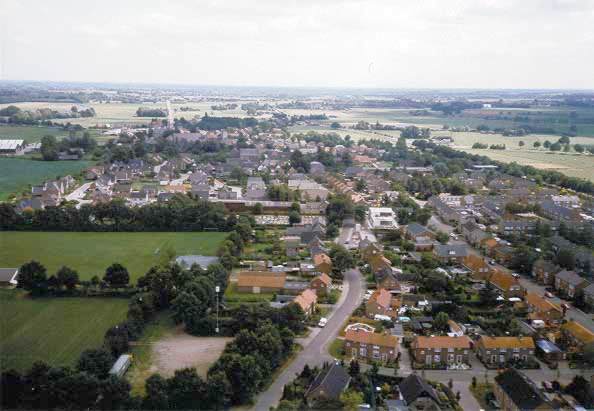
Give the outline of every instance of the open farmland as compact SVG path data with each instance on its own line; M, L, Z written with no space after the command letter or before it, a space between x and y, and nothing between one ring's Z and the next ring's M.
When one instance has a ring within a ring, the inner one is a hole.
M0 232L0 267L17 267L33 259L38 261L48 269L48 274L54 274L63 264L77 270L82 280L88 280L96 275L102 278L108 266L116 262L120 263L128 269L132 282L147 272L149 268L158 263L163 251L173 248L177 255L195 254L208 255L215 255L217 249L227 233L210 232L196 233L149 232L135 233L124 232L119 233L69 232Z
M580 154L572 151L567 153L561 152L552 152L541 147L537 149L533 147L533 143L538 141L542 144L547 140L554 143L559 137L547 135L531 135L519 137L508 137L497 134L486 134L471 132L452 132L433 132L432 135L450 135L454 140L453 148L474 154L483 155L498 161L507 162L516 162L522 165L529 165L541 169L555 170L570 176L585 178L594 181L594 155L588 154ZM477 142L488 144L506 144L506 150L472 149L472 145ZM570 144L594 145L594 138L582 137L573 137ZM524 141L525 146L519 148L518 141Z
M30 299L24 292L12 290L0 290L0 330L0 355L2 359L0 367L4 369L14 368L24 370L30 367L35 361L42 360L54 366L74 366L82 350L99 347L102 343L105 332L108 328L125 319L129 300L114 298L109 299L99 298L44 298Z
M149 117L137 117L136 112L139 107L157 109L166 109L166 102L160 102L158 103L99 103L75 104L80 107L92 107L96 113L96 117L84 118L58 119L54 122L65 123L79 124L85 127L128 124L133 125L147 125L153 119ZM216 111L211 109L211 106L220 103L210 102L172 103L171 105L175 112L175 117L185 117L187 120L196 116L202 117L206 111L209 116L214 116L247 117L247 112L239 108L232 110ZM25 102L12 104L24 110L34 110L40 108L49 108L60 111L69 111L73 105L72 103ZM180 111L180 107L189 107L196 108L198 111ZM239 107L243 101L234 101ZM0 109L9 105L7 104L0 104Z
M55 178L61 176L71 175L76 176L84 169L94 164L92 161L41 161L19 158L0 157L0 201L5 200L12 194L28 191L31 185L39 184L46 180Z

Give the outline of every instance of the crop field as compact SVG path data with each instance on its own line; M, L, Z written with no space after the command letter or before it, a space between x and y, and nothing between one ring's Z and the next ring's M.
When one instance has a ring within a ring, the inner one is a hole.
M85 127L128 124L135 125L146 125L151 122L151 117L137 117L136 112L139 107L150 108L166 108L166 102L161 102L157 103L100 103L78 104L79 107L93 107L96 113L96 117L84 118L58 119L53 121L66 123L79 124ZM209 116L247 117L247 112L240 109L219 111L212 110L211 106L219 103L209 102L198 102L196 103L172 103L171 105L175 112L175 117L184 117L188 119L198 116L202 117L206 111ZM40 108L49 108L60 111L70 111L73 103L24 102L11 104L26 110L32 110ZM198 111L179 111L180 107L189 107L196 108ZM241 106L242 101L233 101ZM0 104L1 109L9 104Z
M148 269L159 262L165 250L173 249L177 255L199 254L204 255L215 255L217 248L227 234L218 232L153 232L131 233L57 232L0 232L0 267L18 267L34 258L46 267L49 275L54 274L61 266L65 265L77 270L82 280L88 280L96 275L102 278L107 267L113 263L120 263L128 269L132 283L146 273Z
M76 176L84 169L94 164L92 161L38 161L29 159L19 158L0 157L0 201L5 200L12 194L25 191L30 192L30 185L39 184L46 180L68 175Z
M431 133L435 135L450 135L454 140L454 148L474 154L483 155L498 161L507 162L516 162L522 165L530 165L536 168L554 170L558 171L570 176L585 178L594 181L594 155L584 153L580 154L573 151L567 153L561 152L552 152L543 148L534 148L532 144L538 140L541 144L548 140L554 143L559 137L547 135L531 135L519 137L508 137L497 134L487 134L468 132L461 132L453 133L444 131ZM507 150L471 149L472 145L477 142L488 144L505 144ZM594 144L594 138L582 137L573 137L570 144L577 144L590 145ZM518 141L522 141L526 144L521 148Z
M23 292L14 290L0 290L0 345L1 369L13 368L23 371L30 367L35 361L42 360L54 366L71 366L75 365L80 353L86 349L99 347L102 343L105 332L108 328L125 319L129 301L125 299L81 298L42 298L32 299Z

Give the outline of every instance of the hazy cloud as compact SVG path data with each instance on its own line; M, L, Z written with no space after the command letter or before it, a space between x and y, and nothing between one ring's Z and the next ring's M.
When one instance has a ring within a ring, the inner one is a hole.
M0 14L3 78L16 79L182 83L191 84L394 87L491 87L594 88L594 0L446 0L404 1L323 0L193 1L110 0L98 2L65 1L1 0Z

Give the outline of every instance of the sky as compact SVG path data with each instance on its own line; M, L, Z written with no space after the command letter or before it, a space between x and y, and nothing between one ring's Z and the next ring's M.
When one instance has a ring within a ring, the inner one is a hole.
M273 0L161 0L118 0L84 1L0 0L0 80L21 80L163 83L248 86L403 88L513 88L594 89L594 0Z

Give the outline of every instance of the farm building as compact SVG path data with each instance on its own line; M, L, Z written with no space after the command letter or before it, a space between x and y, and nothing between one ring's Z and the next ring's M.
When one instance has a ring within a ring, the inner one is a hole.
M18 139L8 139L4 140L0 140L0 154L16 154L16 153L24 148L24 140Z
M18 268L0 268L0 287L16 287L18 281L17 281L19 270Z

